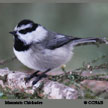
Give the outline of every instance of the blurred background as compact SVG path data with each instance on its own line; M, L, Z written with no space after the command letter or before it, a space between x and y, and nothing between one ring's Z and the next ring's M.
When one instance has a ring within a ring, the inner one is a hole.
M87 37L104 37L108 38L108 4L106 3L92 3L86 4L88 3L80 4L76 3L68 4L41 4L37 3L35 4L0 4L0 60L11 58L13 55L14 57L13 48L13 38L9 33L9 31L12 31L18 22L23 19L30 19L42 25L48 29L52 31L53 31L64 34L69 35L86 38ZM74 50L74 55L72 59L67 65L66 69L69 70L75 69L82 66L84 64L82 63L86 63L90 62L95 59L100 58L103 56L106 58L100 59L95 63L97 64L101 64L105 62L108 62L108 46L103 44L98 47L94 45L88 45L76 47ZM23 71L24 70L28 70L28 68L27 68L17 60L15 60L11 62L0 67L1 68L7 67L12 70L19 70Z

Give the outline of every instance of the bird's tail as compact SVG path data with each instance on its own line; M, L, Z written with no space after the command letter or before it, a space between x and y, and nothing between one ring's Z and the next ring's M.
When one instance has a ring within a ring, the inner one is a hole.
M78 38L80 39L73 40L73 41L72 45L77 46L79 45L90 44L103 43L108 44L108 40L107 42L106 38Z

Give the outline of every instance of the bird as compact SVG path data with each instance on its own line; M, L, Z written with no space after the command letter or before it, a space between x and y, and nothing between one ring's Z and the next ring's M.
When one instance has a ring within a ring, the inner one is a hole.
M33 77L36 77L34 81L31 83L34 85L42 78L47 76L46 73L51 71L55 69L60 67L70 61L73 55L73 51L74 47L80 44L93 43L95 43L99 41L103 41L103 38L96 38L90 37L86 38L82 38L71 36L66 35L50 31L40 24L34 22L34 21L27 19L23 19L15 26L14 30L10 32L14 38L14 43L13 50L15 55L20 62L29 68L30 68L37 71L30 75L31 76L26 77L26 82L30 81ZM38 72L42 72L41 74L37 75Z

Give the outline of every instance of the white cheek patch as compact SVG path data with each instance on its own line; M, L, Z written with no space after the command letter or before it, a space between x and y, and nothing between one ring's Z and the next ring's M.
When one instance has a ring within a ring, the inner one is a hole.
M35 31L30 32L26 34L22 34L18 32L19 38L27 44L30 44L32 42L38 42L46 38L47 34L47 30L41 26L38 26Z

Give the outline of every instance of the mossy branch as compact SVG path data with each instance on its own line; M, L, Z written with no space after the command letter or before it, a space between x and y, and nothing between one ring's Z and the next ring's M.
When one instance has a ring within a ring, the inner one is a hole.
M20 93L25 92L23 93L31 94L33 96L34 94L38 94L39 97L47 98L52 99L76 99L78 97L78 93L76 89L74 88L69 87L64 85L65 84L61 84L57 82L52 81L47 79L43 79L38 82L38 83L33 86L32 87L32 83L34 79L30 80L30 82L29 83L25 83L25 80L24 80L27 75L27 73L15 71L15 72L5 69L0 69L0 83L1 87L5 90L10 89L10 91L16 91L16 89Z

